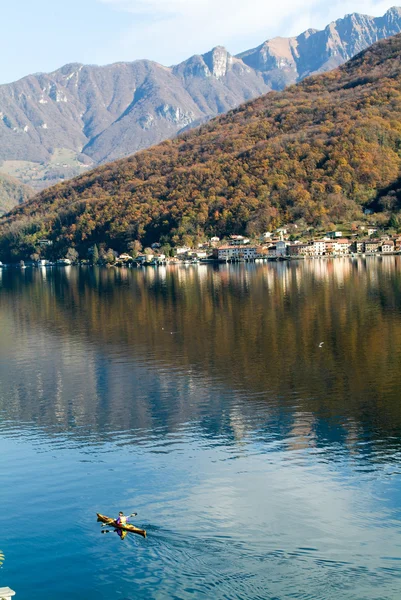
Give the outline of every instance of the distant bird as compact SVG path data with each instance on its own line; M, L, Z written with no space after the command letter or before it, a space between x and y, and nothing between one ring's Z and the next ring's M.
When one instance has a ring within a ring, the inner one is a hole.
M319 348L322 348L324 344L324 342L322 342L319 344Z

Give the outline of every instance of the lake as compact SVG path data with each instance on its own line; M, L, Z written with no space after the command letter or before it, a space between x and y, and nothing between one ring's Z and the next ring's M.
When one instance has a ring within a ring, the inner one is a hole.
M85 268L0 270L0 503L4 517L0 538L5 561L0 571L0 585L14 588L17 600L252 599L331 599L386 600L400 598L401 565L401 256L240 265L169 267L126 270ZM147 539L130 534L123 540L113 531L103 535L95 512L116 516L120 510L139 513L133 522L148 531Z

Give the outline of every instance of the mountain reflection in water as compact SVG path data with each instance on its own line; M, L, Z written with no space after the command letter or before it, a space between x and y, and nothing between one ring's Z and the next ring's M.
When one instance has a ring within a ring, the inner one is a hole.
M381 260L337 260L249 267L144 269L139 271L72 269L24 271L20 273L2 272L0 292L0 350L1 412L8 422L33 423L50 431L69 431L79 436L129 431L134 433L161 427L170 432L189 422L200 422L206 435L231 434L235 438L246 431L262 431L272 420L281 430L280 437L297 426L297 415L302 414L303 426L317 444L335 438L352 446L360 435L372 439L399 435L401 428L401 406L398 393L401 386L401 297L400 259L389 258ZM234 414L220 405L219 398L208 398L211 386L230 390ZM45 396L43 377L54 397Z
M2 480L24 499L32 482L21 483L24 477L40 478L50 488L57 480L57 490L48 499L82 512L89 526L92 507L103 492L117 510L130 495L117 496L125 481L116 464L128 470L135 455L136 501L155 518L162 513L166 532L150 531L148 557L131 573L128 556L121 554L123 580L105 578L102 584L93 581L84 598L107 598L116 585L123 598L201 597L248 598L396 598L394 578L401 576L400 524L401 342L401 259L397 257L225 266L167 267L127 270L85 268L0 270L0 451L10 453L15 469ZM92 537L70 542L84 555L81 577L89 577L85 564L94 551ZM43 598L84 597L65 584L49 586ZM215 541L204 541L210 554L207 560L197 532L208 522L213 523ZM85 488L85 477L93 482L93 490L79 509L75 504ZM194 537L189 548L174 537L173 527ZM182 513L170 520L162 505L171 508L168 493ZM19 579L10 559L10 575L23 592L28 583ZM38 563L25 557L27 573L38 573ZM48 471L52 453L58 452L57 473ZM33 510L31 519L39 519L44 507ZM235 504L247 515L247 523L243 523ZM103 546L117 536L101 536ZM135 595L130 590L133 580L139 586ZM4 456L0 463L6 473L8 463ZM14 535L10 532L9 543L13 552ZM195 504L203 515L199 524ZM269 564L275 574L261 568ZM229 563L234 571L223 573ZM164 575L156 574L163 563ZM102 513L108 506L95 506Z

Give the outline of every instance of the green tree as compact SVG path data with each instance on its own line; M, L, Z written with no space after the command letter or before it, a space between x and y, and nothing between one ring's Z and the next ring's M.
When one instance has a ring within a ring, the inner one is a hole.
M72 247L71 247L67 250L66 257L67 259L74 263L78 262L79 256L79 255L76 249Z
M135 258L138 256L139 252L141 252L142 248L142 245L139 240L134 240L128 244L128 249L132 257Z
M166 256L170 256L171 247L170 244L165 244L161 247L160 251L162 255L163 254Z
M106 252L104 258L105 263L110 265L115 263L116 261L116 254L113 250L109 248Z
M97 245L95 244L93 248L92 254L91 261L93 265L97 265L99 261L99 251Z

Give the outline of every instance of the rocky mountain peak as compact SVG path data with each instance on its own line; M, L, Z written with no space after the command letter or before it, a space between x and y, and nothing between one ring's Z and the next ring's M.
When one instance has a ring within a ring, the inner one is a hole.
M395 7L395 6L391 8L385 13L384 18L389 20L392 19L396 19L401 18L401 7Z
M67 76L72 74L81 69L84 65L80 63L69 63L53 72L52 75L56 75Z
M225 76L229 70L232 64L232 57L226 49L222 46L217 46L207 53L202 55L203 59L209 70L211 75L219 79Z

